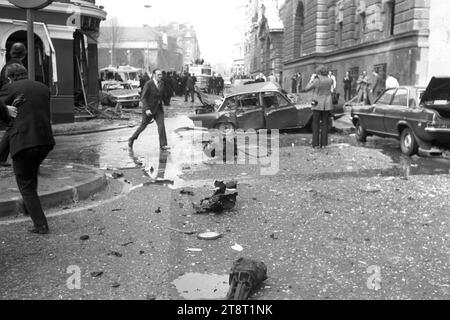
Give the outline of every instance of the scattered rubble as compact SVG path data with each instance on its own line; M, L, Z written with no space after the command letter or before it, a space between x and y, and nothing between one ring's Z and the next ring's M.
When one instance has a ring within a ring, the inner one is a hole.
M230 273L229 280L230 287L226 299L229 300L247 300L262 284L267 278L267 266L262 262L260 262L243 258L241 258L234 262Z

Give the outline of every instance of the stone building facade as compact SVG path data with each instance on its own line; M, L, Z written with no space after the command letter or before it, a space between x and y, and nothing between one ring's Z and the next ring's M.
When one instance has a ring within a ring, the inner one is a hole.
M348 70L354 79L353 87L356 88L356 78L365 69L370 76L374 70L379 72L382 76L391 73L397 77L402 85L426 85L432 75L450 74L450 28L446 22L450 14L450 2L437 0L279 0L277 3L283 27L282 40L283 88L290 89L290 82L294 73L299 72L303 73L303 87L318 65L324 65L334 72L338 81L338 91L343 91L342 79ZM254 50L249 53L256 56L248 57L248 66L252 67L251 61L264 60L264 51ZM253 22L248 24L257 30L259 26Z
M51 113L53 123L73 122L75 114L75 104L86 104L85 97L87 102L98 101L98 57L97 42L100 22L106 18L106 12L96 5L94 0L60 0L54 2L46 8L36 11L34 28L35 36L35 43L36 79L48 85L51 91ZM0 0L0 67L1 69L9 58L9 51L13 43L21 41L27 47L27 32L26 11L15 7L6 0Z
M251 0L247 2L246 17L247 29L245 33L244 64L245 73L252 75L263 73L268 76L272 73L277 74L281 73L283 68L283 35L284 27L279 15L278 4L278 0Z

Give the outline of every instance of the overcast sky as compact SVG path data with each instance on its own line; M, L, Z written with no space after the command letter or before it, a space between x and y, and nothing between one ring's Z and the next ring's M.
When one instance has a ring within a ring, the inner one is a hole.
M109 17L115 16L119 19L119 23L124 26L140 26L147 24L154 26L174 21L182 23L189 22L195 27L202 54L202 58L211 63L231 63L233 58L233 45L236 41L238 35L235 27L241 18L236 13L236 8L245 1L243 0L130 0L126 1L112 0L97 0L96 3L103 6ZM143 5L151 5L152 7L148 9Z

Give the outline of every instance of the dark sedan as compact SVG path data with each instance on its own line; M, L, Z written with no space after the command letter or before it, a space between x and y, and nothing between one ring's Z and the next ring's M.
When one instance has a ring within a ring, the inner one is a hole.
M358 141L365 142L367 137L371 135L386 137L393 137L399 139L402 152L407 155L414 155L421 151L435 155L442 153L442 149L450 147L450 78L432 78L427 88L404 86L398 88L385 90L371 106L356 106L352 107L351 115L352 121L356 128L356 137Z
M250 129L276 129L299 128L306 127L311 124L312 116L311 106L309 103L301 104L293 103L278 85L270 82L261 82L252 84L244 85L234 88L224 99L219 105L215 107L208 105L201 109L197 110L196 114L189 117L193 121L195 125L210 129L214 128L226 133L239 129L247 130ZM333 114L335 119L344 115L343 102L335 107Z

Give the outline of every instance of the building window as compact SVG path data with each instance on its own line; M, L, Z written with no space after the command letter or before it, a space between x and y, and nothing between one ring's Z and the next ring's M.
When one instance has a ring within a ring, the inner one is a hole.
M339 48L340 47L342 46L343 32L343 22L339 22L337 25L336 40L336 44Z
M385 17L386 21L385 25L386 27L386 36L392 36L394 35L395 25L395 1L390 1L386 3Z
M305 14L304 5L302 1L300 1L297 7L294 24L294 58L298 58L301 56L302 50L303 35L304 27Z
M366 31L366 26L367 22L366 19L366 15L367 14L363 13L359 15L359 39L362 41L364 38Z

